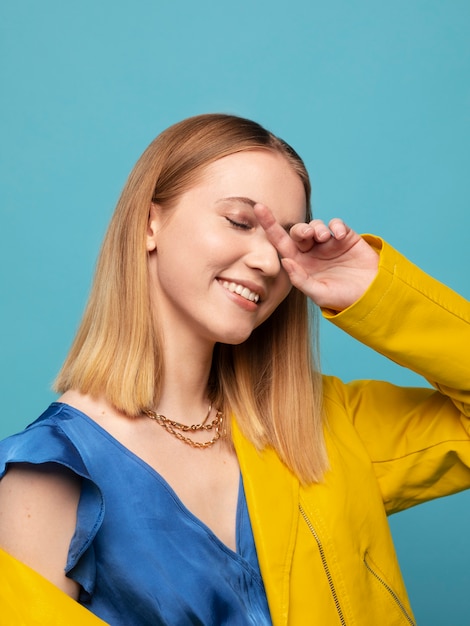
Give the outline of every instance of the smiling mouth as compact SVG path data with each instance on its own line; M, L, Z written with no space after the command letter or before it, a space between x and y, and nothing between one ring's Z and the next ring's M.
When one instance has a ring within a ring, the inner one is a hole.
M238 295L254 303L258 303L260 299L260 295L258 293L251 291L246 287L242 285L233 282L223 281L219 281L222 286L229 291Z

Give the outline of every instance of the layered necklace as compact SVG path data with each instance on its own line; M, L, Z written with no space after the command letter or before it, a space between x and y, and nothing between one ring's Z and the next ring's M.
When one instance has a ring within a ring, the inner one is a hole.
M172 435L181 441L195 448L207 448L211 446L220 438L223 422L223 413L217 410L215 417L212 421L208 423L212 410L212 402L209 406L207 413L203 421L199 424L185 425L170 419L163 415L148 409L143 410L145 415L156 422ZM202 442L195 441L183 433L202 431L210 431L214 429L214 436L209 440Z

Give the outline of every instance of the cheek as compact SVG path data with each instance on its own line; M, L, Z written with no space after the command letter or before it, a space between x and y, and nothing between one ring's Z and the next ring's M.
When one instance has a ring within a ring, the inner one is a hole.
M287 274L282 268L281 272L278 278L278 284L276 287L276 293L278 301L275 308L285 299L292 289L292 285Z
M257 325L258 326L270 317L270 316L285 299L289 294L292 288L292 285L289 280L286 273L285 276L279 277L279 282L272 294L272 299L270 303L268 308L264 311L262 317Z
M177 227L165 233L165 238L157 242L157 262L159 262L161 267L164 266L166 271L171 273L172 271L179 272L184 269L189 273L195 265L200 265L209 254L210 249L200 232L196 229L191 230L181 227L179 231Z

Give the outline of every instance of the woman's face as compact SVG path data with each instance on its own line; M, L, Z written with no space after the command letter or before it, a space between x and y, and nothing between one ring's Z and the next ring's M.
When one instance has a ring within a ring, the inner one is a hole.
M268 151L255 150L237 153L220 159L207 167L201 180L179 198L175 206L167 211L152 207L147 243L149 254L149 275L151 292L166 343L187 341L194 345L202 342L212 345L216 342L238 344L247 339L253 330L269 316L290 291L290 282L280 263L277 251L268 240L253 211L254 203L262 203L269 207L280 224L287 229L295 223L304 221L306 216L306 199L302 181L283 156Z

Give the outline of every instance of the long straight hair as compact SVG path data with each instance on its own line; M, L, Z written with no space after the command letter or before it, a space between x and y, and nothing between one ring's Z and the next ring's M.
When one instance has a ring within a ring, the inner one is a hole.
M137 162L125 185L103 242L89 299L79 330L55 383L55 390L62 393L72 388L93 396L103 395L114 407L132 417L158 405L164 367L160 326L151 308L146 243L150 207L152 203L169 211L181 195L199 181L208 165L225 156L243 151L264 149L283 155L304 185L309 219L310 215L310 182L304 163L290 146L255 122L234 116L221 114L208 114L189 118L167 129L152 142ZM305 296L294 288L271 316L241 345L216 344L208 389L216 405L227 415L234 415L244 435L259 449L270 446L275 449L284 463L304 482L320 481L327 467L327 459L323 434L321 379L312 351L312 316Z

